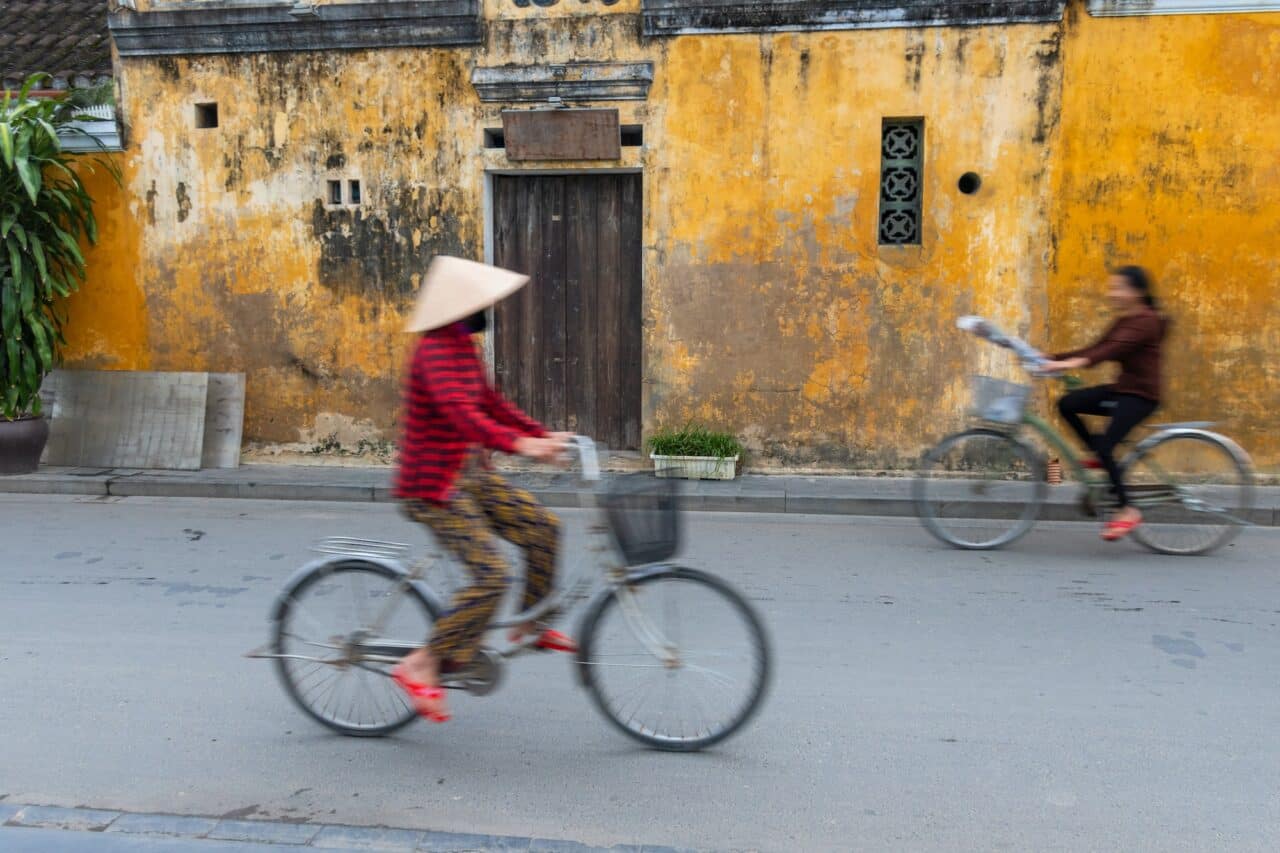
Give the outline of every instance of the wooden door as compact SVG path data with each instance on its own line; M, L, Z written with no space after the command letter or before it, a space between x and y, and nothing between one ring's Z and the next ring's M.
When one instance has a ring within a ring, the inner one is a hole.
M495 367L500 390L548 426L593 436L607 447L638 450L640 442L641 373L641 176L637 174L497 176L493 177L494 264L531 275L531 283L498 306L495 312Z

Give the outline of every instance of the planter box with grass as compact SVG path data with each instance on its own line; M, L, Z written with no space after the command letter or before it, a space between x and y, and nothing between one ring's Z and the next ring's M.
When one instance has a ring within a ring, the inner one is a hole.
M691 479L731 480L735 478L742 447L732 434L713 432L697 426L687 426L679 430L662 431L650 437L648 445L656 476Z

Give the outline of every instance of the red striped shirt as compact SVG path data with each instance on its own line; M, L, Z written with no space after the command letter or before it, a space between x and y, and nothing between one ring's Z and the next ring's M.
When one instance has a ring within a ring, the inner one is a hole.
M469 451L478 446L510 453L519 437L545 437L546 429L503 398L488 382L476 349L463 324L457 323L422 334L414 350L403 392L404 420L394 492L398 498L445 502L447 498Z

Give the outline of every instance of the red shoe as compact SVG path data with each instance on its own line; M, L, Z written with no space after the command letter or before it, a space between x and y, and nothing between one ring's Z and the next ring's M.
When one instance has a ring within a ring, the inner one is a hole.
M1088 457L1081 460L1081 467L1087 470L1096 471L1106 470L1105 467L1100 460L1094 457Z
M544 650L571 653L579 652L579 646L572 638L554 629L548 629L542 633L538 639L533 644L535 648Z
M1106 523L1101 534L1101 538L1105 541L1112 542L1117 541L1127 536L1142 523L1140 520L1125 521L1117 520L1111 520Z
M449 721L451 717L447 710L434 710L423 706L418 700L435 703L443 703L445 695L443 689L425 684L410 678L406 674L401 666L396 666L390 673L391 677L410 697L419 714L428 720L435 723L443 723Z

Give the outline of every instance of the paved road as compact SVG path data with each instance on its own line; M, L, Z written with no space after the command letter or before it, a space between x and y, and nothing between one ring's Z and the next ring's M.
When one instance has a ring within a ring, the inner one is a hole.
M740 736L708 754L681 756L640 751L607 727L574 686L564 659L520 661L502 692L486 699L456 698L456 720L446 727L414 726L392 739L360 740L329 736L288 705L267 664L238 656L266 638L266 608L313 538L335 530L415 542L416 532L387 505L4 496L0 508L0 793L10 802L358 824L573 839L596 845L635 843L780 851L865 849L1272 850L1280 843L1280 643L1280 534L1255 529L1214 558L1161 558L1128 545L1104 546L1089 526L1045 526L1007 552L963 553L939 550L911 521L711 514L692 517L688 563L722 572L755 599L774 631L779 673L765 712ZM583 518L569 513L575 537Z

